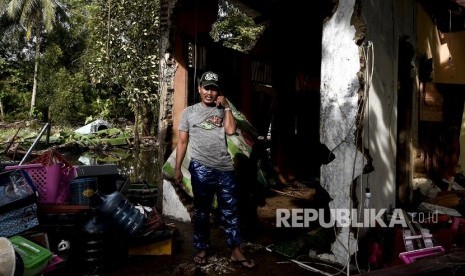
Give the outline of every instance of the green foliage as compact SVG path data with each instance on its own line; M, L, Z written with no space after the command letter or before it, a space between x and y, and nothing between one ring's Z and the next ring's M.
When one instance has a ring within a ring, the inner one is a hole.
M210 34L216 43L217 42L222 41L224 46L242 52L247 52L253 48L259 36L264 31L264 26L256 25L252 19L228 2L224 1L224 5L222 7L224 14L219 17L217 21L213 25Z
M31 0L27 1L23 0L11 0L9 1L4 1L0 2L2 10L6 10L7 15L14 21L26 29L26 39L30 40L34 31L40 30L43 28L48 31L52 30L58 13L64 17L65 15L62 11L63 5L60 1L54 0Z
M32 75L33 63L31 60L30 48L22 37L25 32L18 28L8 28L9 26L0 24L0 98L2 102L5 114L7 120L27 118L30 98L30 93L32 85ZM0 17L6 18L5 10L0 11Z
M43 37L46 33L44 30L48 32L52 31L54 25L60 23L64 24L67 19L67 15L65 11L65 7L59 0L31 0L27 1L23 0L12 0L8 1L1 1L0 21L6 24L0 29L5 29L9 34L12 26L19 26L25 29L25 40L28 41L32 40L32 35L35 35L33 41L35 45L34 53L35 57L35 69L33 75L32 73L33 84L30 109L30 116L35 111L36 91L38 75L40 55L40 45Z
M62 56L62 52L59 46L55 44L48 46L46 51L41 58L41 68L39 76L39 81L37 89L37 96L38 94L35 110L35 115L47 120L49 115L49 108L50 104L53 104L55 99L59 100L56 94L58 87L57 86L57 78L64 74L64 69L59 62L59 60Z
M28 68L31 69L27 62L20 60L8 60L3 57L0 57L0 96L6 115L6 120L12 119L12 115L13 113L15 118L27 118L28 112L27 114L30 98L30 87L32 86Z
M50 120L57 123L64 124L68 123L77 124L84 122L87 111L82 91L85 91L87 84L84 76L80 73L70 74L66 69L62 68L55 74L54 79L48 82L53 86L54 101L50 101L49 113L50 111Z
M103 119L112 120L116 118L124 118L132 120L134 115L131 110L127 107L128 105L126 99L120 96L116 97L104 98L98 96L90 105L92 112L92 116L89 116L89 118L96 119Z
M107 97L116 93L121 94L130 106L134 107L137 103L146 102L155 103L158 89L158 47L159 35L158 31L159 23L159 1L144 0L130 1L110 1L101 0L96 1L91 13L92 20L89 24L93 27L86 57L93 83L104 88Z
M110 119L122 118L133 120L136 105L157 107L158 81L159 1L141 0L130 1L120 0L115 1L101 0L92 1L80 0L44 0L40 1L0 0L0 95L6 115L13 119L26 118L33 88L35 56L40 67L37 77L37 96L34 112L37 118L70 124L82 124L87 117ZM46 28L53 12L55 8L55 21L65 23L53 25L53 29L40 32L33 31ZM9 4L15 12L13 17L7 16ZM145 112L143 116L153 116L150 109L140 108ZM35 42L40 41L40 48L36 54ZM33 39L28 41L23 38L32 36ZM35 8L38 14L31 14ZM39 39L33 37L39 34Z
M83 37L78 34L83 34L82 30L77 26L68 31L62 27L58 27L47 37L47 41L45 42L46 50L41 57L41 70L39 76L39 80L37 105L37 109L44 120L62 124L82 124L86 116L93 113L86 102L86 98L90 103L93 98L88 79L85 75L84 71L80 69L81 65L77 58L82 54L83 48Z

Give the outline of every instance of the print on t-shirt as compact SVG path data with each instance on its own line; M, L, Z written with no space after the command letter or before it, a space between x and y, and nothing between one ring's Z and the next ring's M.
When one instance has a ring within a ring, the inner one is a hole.
M212 129L216 127L222 127L223 125L223 118L220 117L216 115L215 115L206 119L205 121L195 125L204 129L208 130Z

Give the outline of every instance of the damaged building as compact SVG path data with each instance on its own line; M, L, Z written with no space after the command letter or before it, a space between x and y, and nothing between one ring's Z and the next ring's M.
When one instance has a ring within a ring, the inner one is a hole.
M464 2L459 0L379 1L260 1L234 0L228 1L265 28L252 50L245 53L232 50L213 40L209 34L213 23L217 20L220 1L212 0L193 1L179 0L163 0L161 4L162 41L161 50L165 58L161 60L160 87L160 119L159 124L160 160L167 160L177 141L177 129L182 109L198 101L196 94L197 80L204 71L214 70L224 77L224 93L256 128L259 137L268 141L270 155L278 181L285 185L295 183L316 183L329 194L328 208L333 209L402 209L413 212L425 199L432 204L441 193L461 194L460 182L463 178L465 141L463 127L465 68ZM331 246L331 253L319 256L343 264L357 251L359 239L368 229L355 232L350 227L340 227ZM169 179L159 183L159 202L163 202L163 214L189 221L188 210L184 210ZM447 207L460 209L460 203L450 203Z

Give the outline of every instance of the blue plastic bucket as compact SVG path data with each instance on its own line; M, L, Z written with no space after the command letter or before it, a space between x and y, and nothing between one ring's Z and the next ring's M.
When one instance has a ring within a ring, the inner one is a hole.
M95 178L78 178L70 182L70 204L81 205L90 205L91 199L95 194L97 179Z

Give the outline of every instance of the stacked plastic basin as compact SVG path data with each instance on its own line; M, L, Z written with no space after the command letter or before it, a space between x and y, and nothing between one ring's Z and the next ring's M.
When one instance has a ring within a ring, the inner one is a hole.
M14 236L9 239L13 246L15 251L21 256L24 264L24 276L31 276L40 275L47 265L52 256L51 252L45 248L31 241L20 236Z

